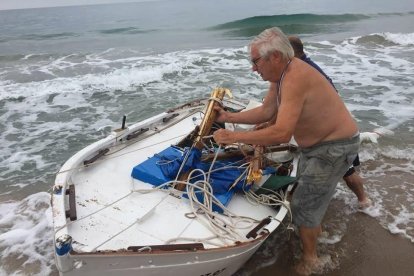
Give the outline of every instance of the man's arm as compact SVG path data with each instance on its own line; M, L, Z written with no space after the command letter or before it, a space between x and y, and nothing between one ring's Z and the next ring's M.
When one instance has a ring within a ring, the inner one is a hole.
M239 132L235 132L223 129L218 130L214 134L214 138L218 143L229 144L237 142L259 145L271 145L289 142L294 132L297 123L301 114L305 100L305 94L303 93L304 89L300 87L299 81L293 81L292 76L286 77L282 90L287 92L282 94L282 101L278 113L276 123L266 128L252 131Z
M251 124L256 124L265 122L271 120L273 116L277 113L276 100L276 83L270 83L269 89L264 99L263 104L255 108L245 111L234 113L224 111L222 108L219 107L215 109L219 112L215 121L222 122L234 123Z

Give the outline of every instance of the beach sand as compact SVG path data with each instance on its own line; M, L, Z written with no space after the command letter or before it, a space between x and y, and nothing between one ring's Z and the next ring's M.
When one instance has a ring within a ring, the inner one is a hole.
M358 212L349 215L346 222L346 230L340 241L334 244L327 245L323 244L319 246L320 253L324 254L329 253L332 258L332 266L325 271L323 275L337 276L352 275L367 275L386 276L391 275L408 276L414 275L414 244L406 238L400 235L392 234L380 225L378 221L371 217L363 213ZM297 235L293 234L289 238L284 241L286 246L278 246L281 251L278 255L276 262L270 265L255 271L251 275L258 276L297 275L292 268L297 261L300 254L299 239ZM333 200L324 221L328 224L336 220L337 213L335 210L344 203L339 200ZM261 266L259 261L256 256L249 261L247 266L251 265L257 267Z

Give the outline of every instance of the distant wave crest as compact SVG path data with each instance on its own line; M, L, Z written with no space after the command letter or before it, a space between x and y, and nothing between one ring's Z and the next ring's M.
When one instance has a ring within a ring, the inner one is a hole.
M157 30L144 30L134 27L125 27L123 28L118 28L110 29L100 30L97 32L104 34L135 34L144 33L148 33L156 31Z
M7 43L11 41L18 41L22 40L35 41L54 40L65 39L79 36L79 34L68 32L64 32L62 33L39 34L28 34L22 35L4 36L0 38L0 43Z
M79 35L75 33L65 32L64 33L60 33L44 34L35 34L25 35L21 37L22 39L27 40L36 40L57 39L61 39L69 37L74 37L79 36Z
M317 33L329 31L329 29L335 29L340 28L340 23L351 22L368 19L370 15L356 14L326 15L308 14L292 14L290 15L282 15L260 16L250 17L243 19L229 22L211 27L210 30L220 30L224 31L231 36L238 36L247 37L256 35L266 28L277 26L281 28L284 32L289 33L301 34L306 33ZM332 28L333 24L337 27Z

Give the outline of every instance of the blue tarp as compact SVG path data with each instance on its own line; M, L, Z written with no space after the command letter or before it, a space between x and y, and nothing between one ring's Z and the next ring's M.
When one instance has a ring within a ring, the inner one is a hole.
M200 149L191 149L187 148L182 154L180 151L174 151L175 154L172 154L172 152L163 152L157 155L161 159L157 163L161 170L164 175L165 176L172 179L175 179L182 165L181 174L188 172L192 168L198 168L201 161L200 161L202 153Z
M168 147L168 148L139 164L133 168L131 176L134 178L153 185L157 186L174 179L176 178L171 178L164 175L157 163L161 161L162 156L181 156L182 152L177 149L173 147Z
M211 163L200 161L201 155L201 151L197 149L187 149L183 152L176 148L171 146L138 165L133 168L132 177L141 181L152 184L157 186L164 183L175 179L178 172L183 163L184 163L181 173L185 173L191 169L200 169L207 173L211 167ZM230 187L243 172L245 168L232 167L228 168L229 165L241 160L234 159L227 161L216 161L212 169L213 172L210 175L209 182L213 189L213 193L220 201L223 205L227 205L236 190L245 189L250 189L250 185L245 186L245 175L240 179L235 187L229 191ZM193 183L202 179L200 173L192 176L196 176L190 180ZM213 210L220 212L222 210L213 204ZM197 196L201 202L203 199Z

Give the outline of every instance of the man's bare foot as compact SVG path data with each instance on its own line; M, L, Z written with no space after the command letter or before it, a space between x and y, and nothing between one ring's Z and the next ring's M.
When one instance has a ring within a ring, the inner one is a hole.
M367 197L366 196L365 200L361 201L358 202L358 208L359 210L363 210L367 209L367 208L372 206L372 201Z
M324 255L316 259L308 260L301 259L301 261L295 266L295 270L298 274L303 275L310 275L314 273L316 274L320 274L324 273L324 270L331 261L331 257L328 255Z

